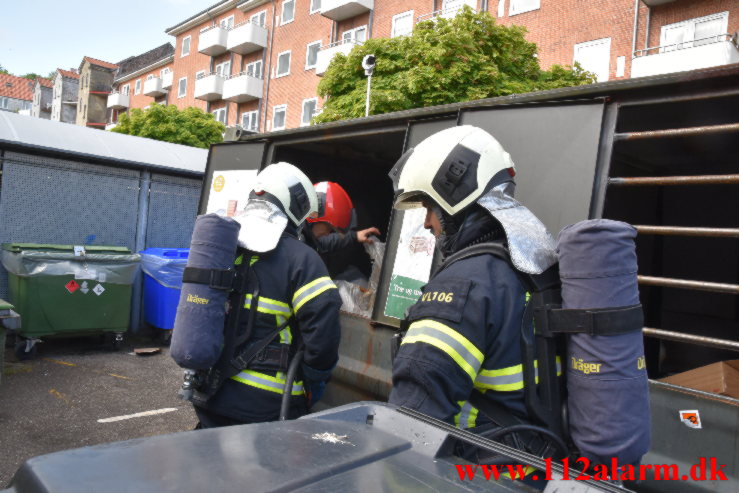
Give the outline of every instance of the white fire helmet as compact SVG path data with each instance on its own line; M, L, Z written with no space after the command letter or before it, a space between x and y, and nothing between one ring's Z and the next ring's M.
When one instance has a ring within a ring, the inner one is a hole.
M447 214L454 216L481 197L485 191L490 189L491 182L495 181L494 185L512 180L515 175L515 168L510 156L493 136L478 127L466 125L442 130L425 139L414 148L406 152L396 164L390 173L395 189L395 208L404 209L419 207L423 198L430 198Z
M312 183L304 173L296 167L286 162L281 162L267 166L257 175L255 185L243 212L235 218L241 223L240 244L249 250L257 252L266 252L275 248L289 220L294 226L299 228L307 218L317 215L318 207L318 200Z

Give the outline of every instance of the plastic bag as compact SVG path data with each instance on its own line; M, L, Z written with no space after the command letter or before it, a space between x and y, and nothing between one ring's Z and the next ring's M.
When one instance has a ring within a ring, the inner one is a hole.
M372 268L367 288L353 283L341 280L335 280L342 302L341 310L345 312L355 314L367 318L371 318L375 295L378 287L383 258L385 250L385 243L379 241L374 237L374 241L363 245L372 262Z
M160 284L166 287L171 288L181 289L184 270L187 263L187 258L179 258L175 259L142 253L141 256L141 266L144 273L150 276Z

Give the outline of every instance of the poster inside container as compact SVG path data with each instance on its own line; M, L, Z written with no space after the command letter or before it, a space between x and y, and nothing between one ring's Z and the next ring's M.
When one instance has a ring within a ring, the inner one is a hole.
M421 208L405 210L392 273L390 281L384 315L400 319L404 318L406 309L417 301L421 295L421 287L428 283L433 260L435 244L435 238L431 232L425 229L423 225L427 209Z
M228 170L214 172L206 213L214 213L228 217L233 217L238 211L243 210L246 205L249 193L252 192L258 170Z

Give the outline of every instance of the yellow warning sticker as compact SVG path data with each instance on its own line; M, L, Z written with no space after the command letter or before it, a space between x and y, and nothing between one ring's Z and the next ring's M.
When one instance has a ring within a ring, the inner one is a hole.
M213 184L213 190L216 192L220 192L224 189L225 183L225 179L223 175L219 175L214 179Z

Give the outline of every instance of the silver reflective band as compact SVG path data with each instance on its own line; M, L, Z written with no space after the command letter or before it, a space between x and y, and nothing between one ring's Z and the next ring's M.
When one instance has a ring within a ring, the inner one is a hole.
M404 339L404 343L425 342L436 346L454 359L474 381L476 375L482 364L483 355L470 343L464 339L478 354L476 354L462 342L458 340L448 333L439 327L432 325L433 321L425 321L421 322L415 322L408 331ZM453 352L449 351L445 348L435 344L434 340L439 341L450 348ZM461 358L466 365L460 364L457 358ZM449 331L455 330L444 326ZM454 331L460 338L464 338L455 331Z
M459 421L458 426L463 429L475 427L476 423L477 409L472 406L469 402L465 402L465 404L461 408L459 415Z
M307 284L298 290L297 291L292 303L295 311L299 310L306 302L328 289L335 288L337 287L329 277L322 277Z
M285 306L287 304L278 304L278 302L260 297L258 301L258 311L268 313L279 315L286 315L288 318L292 313L289 307ZM250 309L251 307L252 295L247 295L246 297L245 308Z
M281 394L284 392L285 380L263 374L259 374L256 372L252 372L248 371L243 371L231 378L242 383L273 392ZM291 395L303 395L303 387L302 382L295 382L293 385Z

